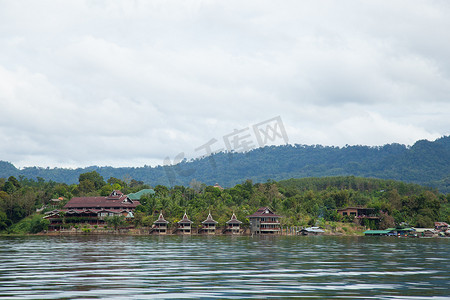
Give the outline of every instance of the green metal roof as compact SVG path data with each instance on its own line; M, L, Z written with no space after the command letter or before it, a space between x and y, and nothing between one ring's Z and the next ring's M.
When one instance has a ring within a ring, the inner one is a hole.
M394 231L413 231L416 229L412 228L388 228L385 230Z
M138 200L140 199L142 195L147 194L155 194L155 191L152 189L142 189L144 190L140 190L139 192L128 194L128 197L133 200Z

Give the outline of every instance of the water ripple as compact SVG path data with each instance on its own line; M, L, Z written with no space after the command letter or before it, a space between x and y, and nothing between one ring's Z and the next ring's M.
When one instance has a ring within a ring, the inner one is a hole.
M182 237L76 236L72 237L0 237L0 298L9 299L240 299L320 298L335 299L449 299L450 291L450 256L449 251L450 239L393 239L329 237Z

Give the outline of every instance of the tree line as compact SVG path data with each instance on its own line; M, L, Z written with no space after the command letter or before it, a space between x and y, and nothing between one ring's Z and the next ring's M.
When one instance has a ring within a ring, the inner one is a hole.
M283 216L282 221L283 226L303 226L333 222L351 222L350 218L344 218L337 213L336 209L352 206L372 207L381 218L381 222L367 221L365 225L371 228L384 228L406 223L418 227L433 227L435 221L445 221L450 223L450 194L445 195L427 187L397 181L349 176L293 179L278 181L269 180L263 183L255 183L250 179L229 188L218 188L193 179L188 186L178 185L172 187L157 185L153 187L154 193L144 194L140 200L141 205L137 207L133 221L135 226L151 226L162 211L166 219L173 224L180 220L186 212L197 227L207 216L209 211L222 226L235 213L238 219L248 225L247 216L255 212L259 207L268 206ZM125 194L137 192L151 187L143 182L128 178L119 179L112 176L106 181L96 170L79 175L77 184L58 183L40 178L36 180L19 177L0 178L0 230L7 232L27 232L36 233L46 228L46 220L42 219L42 214L55 208L51 205L50 199L63 198L61 206L74 196L107 196L114 190L120 190Z

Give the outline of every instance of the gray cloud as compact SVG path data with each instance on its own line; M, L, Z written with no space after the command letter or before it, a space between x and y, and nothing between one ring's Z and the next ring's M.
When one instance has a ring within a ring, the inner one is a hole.
M309 2L289 1L225 1L49 1L38 2L2 1L0 5L0 101L2 116L0 123L0 159L10 161L19 166L84 166L94 164L112 166L162 164L163 158L185 152L189 158L203 154L193 150L214 138L221 140L224 135L279 115L283 118L291 143L336 145L355 144L376 145L393 142L410 144L421 138L433 139L449 133L450 89L450 43L445 29L450 27L450 5L445 1L367 1L313 1Z

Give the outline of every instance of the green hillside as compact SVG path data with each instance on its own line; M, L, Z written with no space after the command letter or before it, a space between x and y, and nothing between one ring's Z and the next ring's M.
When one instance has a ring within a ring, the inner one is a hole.
M219 153L209 157L183 162L175 166L167 166L128 168L98 167L94 166L86 168L71 169L30 167L19 170L9 163L0 161L0 177L21 176L35 180L39 177L45 180L51 180L68 184L76 183L79 175L83 173L95 170L106 178L113 177L123 179L129 177L149 184L153 186L160 184L169 186L180 185L187 185L194 179L210 185L217 183L225 187L230 187L250 178L254 182L264 182L269 179L278 180L293 178L335 176L345 176L349 175L397 180L431 186L445 193L450 192L450 137L446 136L432 142L424 140L418 141L411 147L398 144L390 144L376 147L362 146L333 147L317 145L313 146L299 145L274 146L256 149L246 153Z

